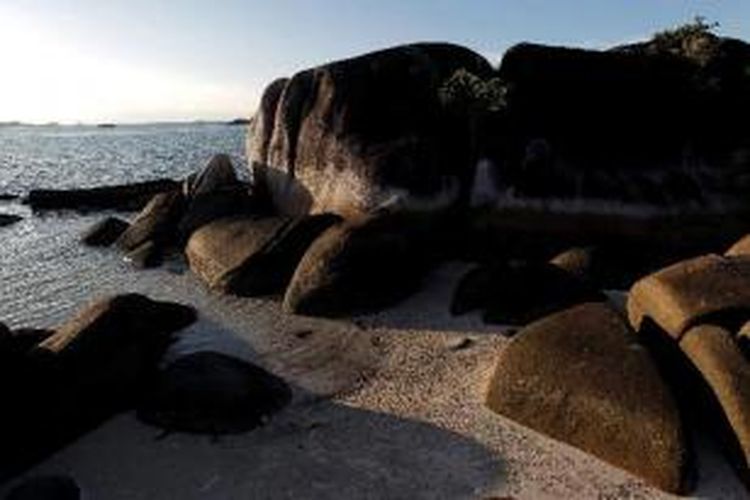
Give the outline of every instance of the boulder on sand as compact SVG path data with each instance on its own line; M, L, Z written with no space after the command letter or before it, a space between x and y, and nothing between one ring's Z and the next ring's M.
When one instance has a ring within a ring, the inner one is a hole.
M138 417L147 423L173 431L214 434L245 432L261 424L266 417L284 407L291 400L291 389L283 380L254 365L223 354L208 351L190 354L179 358L161 371L138 410Z
M84 232L81 237L81 241L86 245L91 246L108 246L114 243L129 227L129 223L117 217L107 217L93 225Z
M675 264L642 279L632 288L628 302L630 321L652 349L688 414L717 438L729 460L746 484L750 484L750 364L747 357L747 325L750 318L750 260L743 256L706 255Z
M172 334L194 322L196 318L196 311L188 306L170 302L160 302L138 294L125 294L98 301L85 308L74 317L58 328L54 334L38 345L36 352L54 360L55 368L67 384L73 384L70 388L80 392L85 387L101 393L95 404L101 404L109 399L121 403L131 394L138 389L137 384L142 381L145 374L154 367L172 340Z
M464 69L484 79L493 76L491 65L480 55L468 49L450 44L424 43L396 47L325 65L298 73L288 80L277 80L268 87L248 134L248 156L255 181L266 186L276 209L285 214L336 213L345 217L368 214L397 198L410 208L444 208L469 199L470 186L476 161L466 117L458 117L440 103L440 88L457 70Z
M191 268L210 288L242 296L269 295L283 291L307 248L323 231L339 220L336 216L326 214L299 218L242 216L219 219L198 229L189 239L186 249L186 254Z
M156 245L153 240L148 240L126 254L124 259L138 269L146 269L158 267L162 264L164 256L163 253L163 249Z
M500 357L488 391L487 404L492 410L523 425L579 448L644 479L653 485L671 493L685 493L690 485L692 459L676 403L647 350L638 344L637 338L618 314L604 303L587 303L547 317L528 326L519 332Z
M334 317L362 312L371 312L392 305L415 291L432 264L432 259L424 232L429 233L429 228L420 217L404 213L399 214L365 217L348 220L330 228L311 245L300 262L285 294L283 306L286 311L299 314Z
M457 315L478 309L482 311L484 322L507 325L522 325L551 313L585 302L604 301L606 297L593 286L556 266L546 263L533 263L521 261L509 261L494 264L482 265L468 272L458 284L451 306L452 314Z
M152 241L160 248L175 242L177 225L179 219L183 214L185 202L183 194L180 190L175 190L156 195L136 217L132 222L130 226L117 240L118 247L126 251L132 251L148 241Z
M649 318L672 337L679 340L687 329L706 320L717 321L721 315L722 324L730 326L732 330L739 330L750 311L750 260L742 257L725 257L717 255L706 255L677 263L645 277L636 283L631 290L628 301L628 312L631 323L636 330L640 330L645 319Z
M680 342L679 346L703 381L705 393L699 390L700 379L690 386L689 392L693 396L692 400L687 402L693 408L699 405L704 411L704 417L711 423L708 427L720 440L725 452L745 483L750 485L750 365L732 333L721 327L712 325L700 325L687 331ZM697 401L695 395L710 395L707 400ZM693 378L683 377L682 380L685 384Z
M129 184L65 190L31 190L24 201L34 209L100 209L139 210L156 194L179 189L179 182L170 179L147 181Z
M54 333L25 354L16 367L12 383L4 384L6 406L0 416L0 439L3 443L0 459L0 480L41 458L80 434L87 431L114 413L133 406L157 369L158 362L173 339L172 334L195 321L196 313L191 307L169 302L158 302L136 293L112 297L92 304L57 329Z

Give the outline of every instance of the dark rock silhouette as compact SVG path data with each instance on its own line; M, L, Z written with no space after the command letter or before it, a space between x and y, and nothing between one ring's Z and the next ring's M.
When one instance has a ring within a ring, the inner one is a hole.
M7 405L0 416L0 432L4 445L0 454L0 481L30 465L117 412L132 407L155 372L159 360L170 343L174 333L196 320L196 313L192 308L180 304L155 301L137 293L112 297L93 303L30 349L11 354L14 363L4 366L0 387Z
M31 190L24 201L34 209L74 209L83 210L106 209L139 210L156 194L177 189L180 185L176 180L163 180L147 181L129 184L65 190Z
M597 288L560 268L550 264L513 261L480 266L467 273L458 285L451 306L451 313L461 314L478 309L482 311L484 322L508 325L522 325L550 314L584 302L604 301L605 297Z
M170 430L197 433L217 434L243 432L250 430L261 424L263 420L283 407L291 400L291 389L283 380L254 365L223 354L205 351L184 356L162 369L138 410L138 417L148 423Z
M718 200L739 202L748 185L744 171L750 163L750 141L737 125L750 111L750 80L745 69L750 63L750 44L705 33L700 40L686 40L684 49L674 50L652 41L601 51L523 44L511 48L505 55L498 74L508 86L507 108L495 130L486 134L488 152L503 169L503 177L523 195L532 197L593 198L663 205L679 202L705 203Z
M150 240L160 248L163 248L175 242L177 234L176 230L177 224L184 211L185 199L181 191L177 190L161 193L153 197L142 211L137 215L128 228L117 240L117 246L125 251L132 251Z
M93 225L84 232L81 237L81 241L85 244L91 246L108 246L114 243L129 227L129 223L117 217L107 217Z
M74 479L68 476L42 476L27 479L12 489L5 498L7 500L79 500L81 496L80 488Z

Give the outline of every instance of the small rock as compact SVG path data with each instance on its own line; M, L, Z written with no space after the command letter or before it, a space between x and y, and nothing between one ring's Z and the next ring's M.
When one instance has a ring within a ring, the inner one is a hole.
M81 240L85 245L94 246L108 246L114 243L129 227L129 223L117 217L107 217L93 225L83 233Z
M551 313L585 302L606 300L604 295L595 288L558 267L545 263L532 263L514 261L505 263L481 266L469 272L460 282L456 290L451 306L452 314L460 314L477 309L483 310L483 318L486 323L509 325L522 325Z
M462 338L458 338L452 339L447 343L447 347L449 350L456 351L464 350L470 348L475 342L473 339L466 337Z
M68 476L40 476L27 479L12 489L6 497L6 500L79 500L81 497L81 492L79 487L74 479Z
M136 217L128 228L117 240L118 247L125 251L132 251L148 241L153 241L158 247L163 247L174 242L177 232L177 224L183 213L185 201L181 191L174 190L156 195L151 200Z
M143 243L139 246L126 254L125 259L137 268L142 269L154 268L160 266L163 261L163 249L158 246L151 240L150 240Z
M16 215L6 214L0 214L0 227L1 227L13 224L23 219L22 218L22 217Z

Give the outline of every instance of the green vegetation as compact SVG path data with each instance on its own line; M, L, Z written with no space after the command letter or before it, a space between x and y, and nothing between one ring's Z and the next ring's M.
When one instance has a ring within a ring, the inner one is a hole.
M493 78L485 80L465 69L459 69L445 81L439 90L439 96L441 101L446 108L468 112L473 115L482 115L486 113L496 112L505 108L506 104L507 87L500 78Z
M692 22L670 29L659 32L654 35L652 42L655 49L659 52L672 54L691 59L699 63L705 62L716 47L718 40L715 31L720 25L716 22L708 22L704 16L696 16Z
M708 35L713 35L715 30L720 26L718 22L708 22L704 16L696 16L693 21L677 27L659 32L654 35L654 42L666 45L671 45L676 43L680 43L684 40L696 37L702 37Z

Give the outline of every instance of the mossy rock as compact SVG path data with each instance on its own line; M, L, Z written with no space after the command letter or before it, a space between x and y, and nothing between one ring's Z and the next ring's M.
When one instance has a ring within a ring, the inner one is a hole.
M690 485L692 458L676 403L647 350L638 343L637 338L619 315L607 305L599 303L587 303L539 320L520 331L500 357L488 391L487 404L490 409L525 426L581 449L607 462L637 475L656 487L672 493L685 493Z

